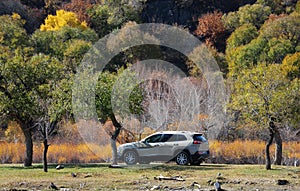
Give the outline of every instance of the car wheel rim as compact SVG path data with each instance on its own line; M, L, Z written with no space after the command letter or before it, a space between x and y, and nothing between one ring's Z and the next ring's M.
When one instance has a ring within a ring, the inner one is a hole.
M177 162L178 164L183 165L187 164L188 158L186 154L184 153L180 153L177 157Z
M136 156L135 153L131 152L127 152L125 155L125 162L128 164L134 164L136 160Z

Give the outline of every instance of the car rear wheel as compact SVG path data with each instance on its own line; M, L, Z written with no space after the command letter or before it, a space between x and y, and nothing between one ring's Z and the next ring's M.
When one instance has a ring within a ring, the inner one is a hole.
M181 152L177 155L175 159L177 164L180 165L188 165L189 161L189 155L185 152L183 151Z
M136 152L131 150L127 150L129 151L125 151L124 156L123 154L124 162L128 165L135 165L138 161L138 156Z

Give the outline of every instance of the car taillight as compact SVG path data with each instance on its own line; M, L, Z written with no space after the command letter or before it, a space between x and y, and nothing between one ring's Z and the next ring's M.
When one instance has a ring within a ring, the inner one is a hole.
M202 142L203 141L195 140L194 139L193 144L201 144Z

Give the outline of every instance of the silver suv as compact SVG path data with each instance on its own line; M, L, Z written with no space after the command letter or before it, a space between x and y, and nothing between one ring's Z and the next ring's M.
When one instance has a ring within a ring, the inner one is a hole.
M138 142L135 142L123 144L118 147L118 156L119 160L124 161L128 165L133 165L137 163L144 164L148 164L152 161L170 161L174 160L179 165L188 165L189 163L193 165L198 165L206 159L209 155L209 143L205 138L202 133L193 132L185 131L161 131L153 134Z

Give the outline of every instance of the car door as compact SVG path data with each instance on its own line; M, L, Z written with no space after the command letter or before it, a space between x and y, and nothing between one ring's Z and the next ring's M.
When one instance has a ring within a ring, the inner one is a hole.
M161 139L160 144L158 148L158 152L157 155L160 156L164 157L165 158L167 156L171 156L172 154L172 152L171 151L174 145L172 144L175 144L169 141L170 140L176 135L170 134L163 134L162 138Z
M157 156L160 151L159 150L160 145L161 147L161 142L162 134L155 134L151 136L142 141L144 146L139 148L138 150L139 155L143 157L150 157Z

